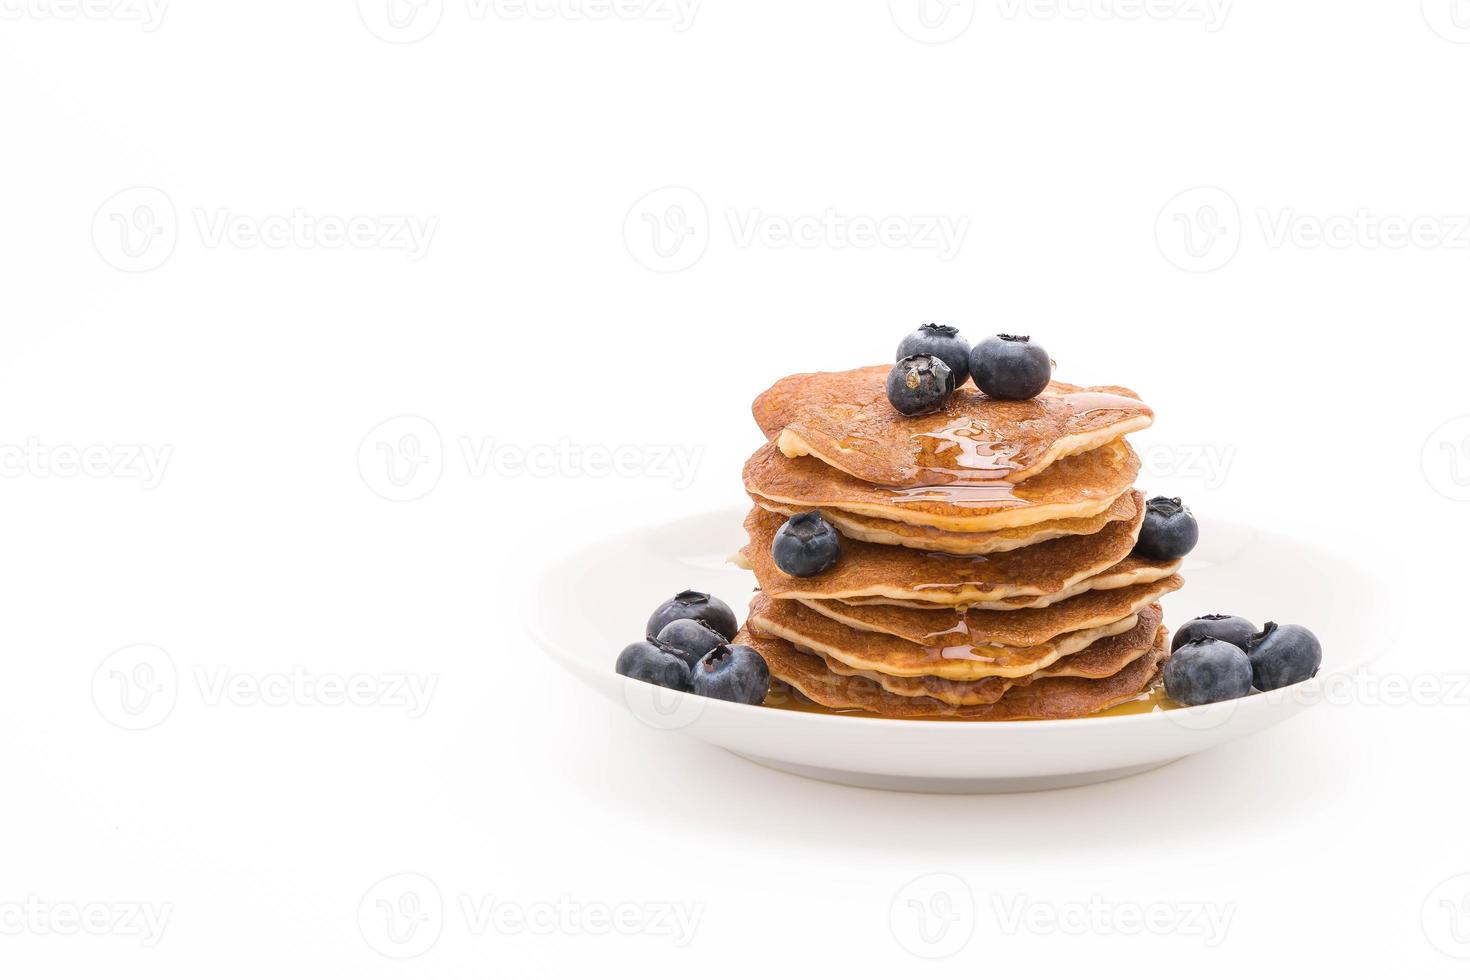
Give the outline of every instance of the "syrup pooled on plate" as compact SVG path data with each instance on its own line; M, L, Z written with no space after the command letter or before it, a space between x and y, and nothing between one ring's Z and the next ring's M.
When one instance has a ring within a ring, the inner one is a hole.
M776 709L818 714L864 718L880 718L884 716L856 709L833 709L816 703L778 681L773 681L764 706ZM1176 709L1183 706L1168 697L1160 680L1152 687L1129 700L1109 708L1081 717L1086 718L1119 717L1145 714ZM964 719L948 719L943 717L925 720L948 721L967 723ZM997 722L980 722L970 721L969 724L997 724Z

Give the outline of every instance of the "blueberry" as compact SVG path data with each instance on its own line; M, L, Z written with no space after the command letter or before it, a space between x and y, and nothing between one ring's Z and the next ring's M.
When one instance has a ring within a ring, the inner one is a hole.
M1052 363L1046 351L1027 336L1015 336L1002 334L987 338L976 345L969 355L969 372L979 389L993 398L1003 400L1025 400L1039 395L1051 380Z
M757 651L742 645L727 645L714 650L698 662L693 669L690 684L693 693L708 697L745 704L757 705L763 702L768 691L770 677L768 665Z
M897 362L890 372L886 385L887 395L894 408L907 417L935 413L943 408L955 389L955 375L940 357L928 354L920 354L907 357Z
M943 360L953 374L955 388L962 386L970 376L969 365L969 346L963 337L959 336L957 328L932 323L923 325L903 339L897 348L896 359L901 360L916 354L932 354Z
M1243 697L1249 693L1252 685L1251 661L1239 647L1219 639L1205 637L1181 646L1169 659L1164 670L1165 688L1170 698L1185 705L1201 705Z
M667 624L680 619L694 619L702 621L728 640L733 640L739 627L734 612L722 601L708 594L691 590L684 590L655 610L648 622L646 632L647 636L656 636Z
M676 649L664 646L653 640L644 640L627 646L617 658L615 669L618 674L667 688L683 691L690 688L690 666Z
M810 511L790 517L776 533L772 545L772 555L778 567L788 575L803 578L819 575L834 566L839 559L841 546L839 533L816 511Z
M1263 630L1252 637L1246 649L1253 669L1255 686L1262 691L1274 690L1304 681L1316 675L1321 664L1322 654L1320 642L1312 632L1299 625L1279 625L1269 621Z
M1246 650L1251 637L1257 632L1257 628L1250 622L1242 617L1222 614L1211 614L1188 621L1179 628L1174 635L1170 650L1176 650L1182 645L1204 637L1219 639Z
M1134 553L1146 559L1156 561L1173 561L1183 557L1193 550L1199 539L1198 522L1178 498L1154 497L1147 502L1146 513Z
M701 621L689 619L680 619L667 624L658 634L656 639L660 645L671 648L677 652L691 668L705 655L727 642L728 638L717 632Z

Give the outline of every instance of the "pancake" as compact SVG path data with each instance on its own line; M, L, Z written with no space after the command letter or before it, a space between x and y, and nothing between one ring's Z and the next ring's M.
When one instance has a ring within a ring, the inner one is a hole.
M1083 388L1054 381L1037 398L1015 401L994 400L970 385L958 389L941 412L913 418L900 414L887 399L886 382L892 364L839 372L803 374L782 379L756 399L752 410L759 427L788 457L812 456L863 481L881 486L910 488L995 480L1017 483L1041 473L1059 459L1098 448L1127 433L1149 427L1154 413L1128 389L1113 387Z
M828 508L902 523L963 532L993 531L1051 521L1092 517L1107 510L1117 498L1130 490L1141 465L1137 456L1122 439L1059 461L1034 478L1018 484L1000 481L960 486L937 486L909 489L875 486L811 457L788 458L773 444L768 444L748 459L743 472L745 489L750 493L777 504L796 506L806 510Z
M850 596L839 599L842 604L858 606L873 605L897 606L924 610L953 612L957 607L1000 612L1024 609L1043 609L1065 600L1093 591L1107 591L1144 583L1152 583L1174 576L1182 566L1182 561L1156 562L1129 554L1124 560L1100 573L1050 595L1034 596L1018 596L990 601L966 603L952 603L890 598L882 596ZM750 567L741 555L736 555L740 567Z
M1183 579L1176 575L1153 582L1105 590L1093 590L1043 608L1002 611L940 609L924 610L888 605L855 606L834 600L808 599L798 600L820 614L854 629L885 634L921 645L949 645L959 640L995 646L1024 647L1042 644L1060 635L1113 623L1142 610L1183 585Z
M831 508L820 509L822 516L845 536L866 542L960 555L992 554L1012 550L1064 536L1095 533L1112 521L1131 519L1138 508L1143 506L1143 496L1136 492L1120 495L1107 510L1091 517L1048 521L1037 524L991 531L971 532L947 531L936 528L881 519ZM760 507L785 516L802 513L808 508L771 501L752 493L752 500Z
M1145 638L1160 624L1161 612L1155 605L1113 623L1067 633L1035 646L1013 647L955 642L927 645L914 643L887 634L856 630L830 619L800 603L757 595L751 602L748 623L759 632L788 641L798 649L845 665L849 669L836 672L873 671L896 677L933 677L953 681L976 681L988 677L1020 678L1054 663L1061 658L1082 651L1099 640L1132 631L1140 620L1150 622Z
M1022 549L988 556L950 556L849 540L842 541L842 555L832 569L814 577L797 578L780 571L771 554L773 538L784 522L782 516L754 507L744 523L751 541L740 553L764 592L776 598L815 598L878 597L957 607L1015 597L1047 598L1111 568L1129 556L1145 516L1141 508L1131 521L1112 522L1094 535L1064 537Z
M894 676L874 671L857 670L832 657L821 656L829 670L839 675L864 677L876 682L887 692L907 697L929 697L949 705L992 704L1013 688L1047 677L1058 676L1098 679L1112 676L1149 651L1160 625L1161 613L1155 605L1143 615L1128 618L1133 625L1124 632L1098 639L1080 652L1064 657L1023 677L988 677L972 681L958 681L932 676ZM802 652L813 653L798 644L793 644Z
M1149 652L1106 678L1050 677L1012 688L993 704L955 706L927 697L906 698L887 691L870 678L841 676L828 670L820 658L802 653L786 641L742 628L735 641L756 649L766 659L773 677L820 705L835 709L855 709L890 718L1001 721L1083 717L1132 699L1152 685L1168 657L1168 631L1160 625Z

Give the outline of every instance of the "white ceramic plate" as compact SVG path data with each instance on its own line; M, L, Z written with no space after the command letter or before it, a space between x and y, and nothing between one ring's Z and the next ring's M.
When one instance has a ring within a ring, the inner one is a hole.
M1204 520L1200 545L1185 563L1186 588L1165 600L1165 621L1172 629L1193 616L1217 612L1243 615L1260 625L1268 619L1307 625L1323 640L1324 662L1319 678L1288 689L1210 706L1113 717L992 723L888 720L740 705L672 692L616 675L613 662L623 647L641 637L649 614L667 598L686 588L722 597L743 618L754 577L726 561L745 541L742 510L706 514L604 540L559 561L544 572L526 602L526 627L537 642L575 676L630 711L630 723L672 730L728 749L755 762L804 776L866 787L929 792L1007 792L1075 786L1141 772L1272 726L1323 698L1324 685L1365 661L1381 597L1352 563L1289 538L1231 523Z

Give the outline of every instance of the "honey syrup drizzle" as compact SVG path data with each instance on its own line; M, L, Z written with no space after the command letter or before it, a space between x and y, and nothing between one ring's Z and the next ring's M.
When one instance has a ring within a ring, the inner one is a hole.
M1019 503L1008 477L1026 468L1035 459L1033 454L1023 452L1025 439L997 439L989 432L985 421L969 416L961 416L932 431L915 434L910 438L917 446L914 477L924 479L926 485L909 488L891 488L897 500L940 502L961 506L993 505L1013 501ZM1146 412L1146 406L1137 399L1105 392L1074 392L1043 397L1067 405L1069 419L1081 418L1100 412Z
M815 703L794 689L787 688L779 682L774 682L763 706L779 709L818 714L871 718L880 718L885 716L860 709L834 709ZM1134 697L1111 707L1079 718L1122 717L1177 709L1182 706L1168 697L1160 681L1153 686ZM964 722L968 719L937 717L929 720ZM994 724L998 722L971 722Z

